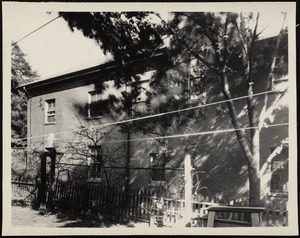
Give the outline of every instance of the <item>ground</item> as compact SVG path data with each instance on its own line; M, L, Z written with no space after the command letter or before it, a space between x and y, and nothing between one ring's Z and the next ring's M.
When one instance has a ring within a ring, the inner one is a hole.
M41 215L38 211L33 209L29 207L16 206L12 206L12 226L21 227L45 227L49 228L70 227L123 227L144 228L149 227L148 223L138 222L129 222L125 224L121 224L110 222L101 222L95 217L88 216L84 218L77 217L73 215L69 214L58 213L54 214Z

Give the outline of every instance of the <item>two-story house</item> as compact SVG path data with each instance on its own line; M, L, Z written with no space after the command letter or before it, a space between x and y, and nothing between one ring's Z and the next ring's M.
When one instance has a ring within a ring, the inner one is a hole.
M168 90L173 89L176 93L166 95L162 94L153 97L151 102L147 104L148 91L155 95L156 88L151 83L155 74L156 66L163 63L165 56L162 51L146 59L134 59L130 62L111 62L23 85L22 89L28 94L28 151L37 151L54 146L59 154L56 159L56 172L62 180L71 179L77 182L84 182L92 179L112 185L123 185L127 183L132 187L154 186L162 188L177 196L182 190L184 186L183 168L184 148L189 145L194 169L193 180L195 193L229 199L233 199L247 193L247 163L233 130L230 117L217 80L202 75L195 67L194 61L185 63L186 72L184 80L186 91L180 90L183 85L167 84ZM264 127L260 134L260 167L264 168L265 163L273 164L261 173L273 174L266 183L270 188L267 194L287 192L287 174L288 146L270 161L266 161L277 146L288 137L288 127L282 124L288 123L288 92L285 93L269 116L268 124L277 126ZM269 99L268 107L277 94L268 88L267 81L276 39L274 37L260 41L254 58L258 66L253 76L255 100L258 113L262 110L267 90ZM244 127L248 128L246 93L241 77L235 77L231 82L231 90L238 116ZM174 103L183 95L188 98L185 105L196 109L164 114L169 108L163 108L170 102ZM287 34L281 42L277 64L282 65L287 53ZM282 87L281 94L288 83L285 76L274 81L274 88ZM129 83L124 83L130 72L140 76L138 81L134 79ZM159 115L152 117L146 110L150 106L157 109ZM134 100L130 97L134 92L133 83L140 85ZM137 117L144 117L141 121Z

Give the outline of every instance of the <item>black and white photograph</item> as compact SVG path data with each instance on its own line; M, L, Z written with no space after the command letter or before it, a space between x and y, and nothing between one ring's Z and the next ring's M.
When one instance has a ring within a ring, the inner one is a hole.
M170 235L298 235L297 178L296 94L296 2L208 3L157 3L49 3L3 2L3 130L3 201L2 234L10 236L45 235Z

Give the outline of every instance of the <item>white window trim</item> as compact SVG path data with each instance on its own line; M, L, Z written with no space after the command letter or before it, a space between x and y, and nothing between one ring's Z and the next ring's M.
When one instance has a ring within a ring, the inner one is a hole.
M87 159L87 161L89 168L89 180L94 180L92 181L99 180L97 181L101 182L101 178L102 169L103 169L101 164L98 163L98 161L96 161L97 151L96 153L95 148L91 148L90 146L89 151L89 155ZM96 168L96 177L93 177L91 173L91 170L93 166L97 165L95 166L100 165L100 174L97 167ZM99 175L100 177L98 177ZM101 146L100 147L101 149Z
M141 84L141 88L143 84L147 84L145 88L141 89L141 91L137 98L138 99L140 97L142 98L139 100L136 100L135 103L137 104L141 103L145 103L146 102L148 98L146 94L148 90L150 87L150 79L145 79L140 81L139 82L140 86Z
M56 99L54 98L50 99L45 100L45 124L55 124L56 122L56 110L50 112L53 114L49 114L49 102L50 103L54 101L55 105L55 110L56 108ZM51 122L48 121L48 119L49 115L54 115L55 121Z
M92 94L96 94L97 99L97 103L99 100L102 100L102 93L100 93L100 90L96 90L94 91L89 91L88 94L88 112L87 112L89 120L90 119L96 118L100 118L102 117L101 115L97 116L91 116L91 107L90 107L92 103ZM100 97L98 101L98 99L98 95L100 95Z

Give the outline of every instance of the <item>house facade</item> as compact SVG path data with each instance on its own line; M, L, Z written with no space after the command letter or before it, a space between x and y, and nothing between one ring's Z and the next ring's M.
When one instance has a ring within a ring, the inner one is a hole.
M59 179L83 183L90 180L106 183L110 185L127 185L138 188L148 186L166 191L176 197L183 192L185 182L183 169L185 150L188 146L194 170L193 177L193 193L217 198L227 200L236 199L242 196L247 196L248 187L247 182L247 163L242 150L236 138L218 80L211 76L202 76L201 71L197 70L197 62L191 61L183 65L186 73L182 80L186 84L184 91L181 84L167 84L169 94L160 94L147 101L149 92L155 95L156 88L151 83L156 73L156 65L164 63L164 54L160 53L146 62L146 68L142 58L125 63L111 62L21 86L28 96L28 148L31 152L44 150L48 148L55 148L57 152L56 161L56 174ZM256 59L257 67L253 77L254 85L255 105L258 113L262 111L267 93L268 97L267 107L270 107L279 94L283 94L266 121L266 126L262 128L260 135L260 163L262 182L262 196L269 198L281 196L286 199L288 191L288 112L287 71L274 79L271 89L267 83L272 59L272 55L276 42L276 37L261 42L261 48L268 44L269 51L262 53L257 49ZM241 76L231 79L231 90L238 116L245 133L249 134L246 97L246 87ZM140 85L133 101L130 97L130 107L124 100L134 93L135 87L122 81L131 71L140 78L130 82ZM182 95L187 99L185 105L189 110L175 110L171 113L163 113L169 110L163 106L179 101ZM281 42L278 59L275 63L278 67L283 64L287 53L287 34ZM155 108L157 116L151 117L147 110L149 106Z

